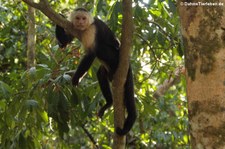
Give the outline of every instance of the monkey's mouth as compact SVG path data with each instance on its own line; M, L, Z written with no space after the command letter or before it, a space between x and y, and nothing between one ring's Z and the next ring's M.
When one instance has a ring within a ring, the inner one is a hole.
M80 30L85 30L85 26L83 25L78 25L76 28Z
M76 25L75 28L82 31L85 30L85 26L83 25Z

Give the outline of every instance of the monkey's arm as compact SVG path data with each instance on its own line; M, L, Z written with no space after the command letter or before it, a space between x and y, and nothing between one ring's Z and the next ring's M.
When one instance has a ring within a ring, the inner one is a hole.
M63 28L58 25L56 25L55 32L58 43L60 48L63 48L67 46L68 43L69 45L70 41L71 43L74 37L71 35L67 34L65 30L63 29L65 28Z
M86 54L83 58L78 66L78 67L72 79L72 84L75 86L77 86L79 82L79 80L88 70L92 64L96 56L95 53L91 52L90 52Z

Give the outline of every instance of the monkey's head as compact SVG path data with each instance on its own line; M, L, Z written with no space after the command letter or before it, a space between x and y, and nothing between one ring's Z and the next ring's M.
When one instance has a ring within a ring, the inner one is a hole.
M78 8L76 9L71 13L70 17L70 21L72 22L75 29L82 31L86 30L93 22L94 20L91 14L86 9L82 8Z

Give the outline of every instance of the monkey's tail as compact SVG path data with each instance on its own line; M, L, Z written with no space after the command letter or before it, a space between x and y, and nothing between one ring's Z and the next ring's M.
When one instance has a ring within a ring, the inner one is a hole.
M137 116L135 102L134 95L134 91L133 78L132 71L131 67L129 67L127 77L126 84L125 82L124 100L127 111L128 114L126 119L124 125L123 129L119 128L116 128L116 133L121 136L124 135L125 135L129 132L133 125L135 121Z

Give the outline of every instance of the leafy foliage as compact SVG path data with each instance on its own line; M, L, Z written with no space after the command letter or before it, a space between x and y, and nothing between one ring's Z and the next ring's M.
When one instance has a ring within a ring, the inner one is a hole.
M0 60L0 126L1 148L79 148L83 147L90 148L97 145L103 148L110 148L112 143L113 127L113 110L107 110L102 121L95 116L100 106L105 103L99 88L95 73L99 67L99 62L95 60L94 64L77 88L73 88L70 82L71 76L76 68L82 53L79 49L79 43L76 41L63 51L58 48L54 35L54 25L40 12L36 11L36 34L37 40L36 49L36 56L37 66L26 70L26 45L27 19L26 15L27 7L24 3L3 0L0 9ZM183 63L182 57L183 53L180 45L179 24L176 8L175 1L171 0L153 0L149 1L135 0L133 5L134 15L135 29L131 59L134 74L135 90L139 115L135 125L127 138L128 146L133 146L137 148L188 148L189 140L188 132L187 103L185 96L185 83L183 79L180 83L170 88L166 94L158 99L153 97L154 92L157 88L165 79L170 78L174 69ZM97 0L93 9L93 1L80 1L76 4L80 6L84 4L96 15L106 21L112 30L120 37L122 16L121 13L122 9L120 1L109 1ZM66 14L74 8L74 2L61 0L59 1L51 1L51 4L56 11Z

